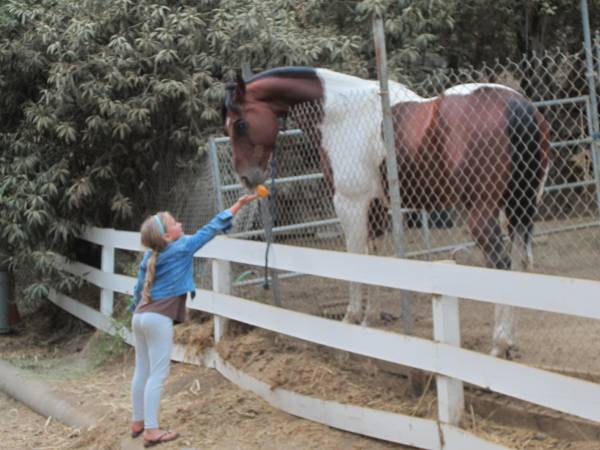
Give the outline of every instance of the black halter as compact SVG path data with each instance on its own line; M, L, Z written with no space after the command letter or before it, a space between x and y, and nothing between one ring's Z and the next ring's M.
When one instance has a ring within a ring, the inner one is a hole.
M271 189L271 193L269 203L269 208L272 218L276 217L277 211L277 187L276 183L277 171L277 139L273 146L271 158L271 174L272 182L270 187ZM267 244L265 253L265 257L263 289L269 289L269 276L268 258L269 252L273 239L273 234L271 229L271 233L267 237ZM280 131L285 131L287 128L286 118L283 118L281 124Z

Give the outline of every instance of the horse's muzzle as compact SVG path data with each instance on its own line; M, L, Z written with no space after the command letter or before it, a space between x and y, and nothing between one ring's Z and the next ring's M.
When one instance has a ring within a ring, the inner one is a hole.
M240 174L240 179L243 184L249 189L254 189L257 185L261 184L265 181L267 177L267 173L259 168L255 167L247 170Z

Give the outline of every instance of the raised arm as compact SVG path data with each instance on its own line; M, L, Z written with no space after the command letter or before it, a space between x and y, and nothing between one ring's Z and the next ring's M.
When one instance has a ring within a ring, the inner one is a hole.
M224 232L231 228L233 216L245 205L256 199L258 196L255 194L243 196L233 205L230 208L219 213L207 224L194 233L187 241L186 246L189 251L194 253L211 240L220 232Z
M194 253L217 235L220 231L226 231L231 228L233 215L230 210L224 210L216 215L211 221L198 230L186 240L186 247L189 252Z

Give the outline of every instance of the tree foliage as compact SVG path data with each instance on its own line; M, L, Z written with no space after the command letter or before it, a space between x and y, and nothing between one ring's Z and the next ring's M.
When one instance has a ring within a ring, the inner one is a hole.
M163 174L190 165L203 150L206 137L220 127L218 110L224 83L245 63L255 71L279 65L315 65L373 78L375 74L371 19L375 14L384 17L390 70L395 78L418 77L435 66L472 64L556 45L576 47L580 41L579 10L566 0L307 0L300 2L293 0L10 0L0 2L0 226L1 248L14 266L33 267L44 282L33 285L29 293L38 297L48 291L45 282L52 279L52 263L57 253L63 253L84 224L119 227L137 226L139 215L154 207L154 197L165 193ZM600 17L600 0L590 1L590 17ZM549 32L560 28L564 33Z
M2 82L2 152L0 163L0 231L13 265L29 264L57 251L64 251L84 223L102 226L122 226L148 207L161 188L159 172L193 157L202 144L202 130L216 121L219 86L211 72L213 61L204 51L206 22L201 13L189 8L175 9L166 5L121 0L99 1L11 2L7 11L19 22L12 32L17 38L4 41L0 47L0 75Z
M451 0L448 6L455 23L453 30L443 38L447 43L445 53L451 66L458 67L466 64L477 65L484 62L507 58L518 59L521 55L535 52L540 54L549 49L560 48L566 51L575 52L581 50L583 40L580 2L571 0L506 0L492 1L470 0ZM600 0L588 0L589 17L592 30L600 26Z

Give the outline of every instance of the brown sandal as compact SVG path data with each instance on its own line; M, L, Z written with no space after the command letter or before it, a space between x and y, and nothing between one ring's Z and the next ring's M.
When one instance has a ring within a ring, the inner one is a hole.
M179 437L179 433L172 431L165 431L156 438L154 439L144 439L144 447L147 448L152 447L159 444L177 439Z
M144 431L144 430L143 426L140 430L134 431L132 429L131 434L131 438L136 438L141 435Z

